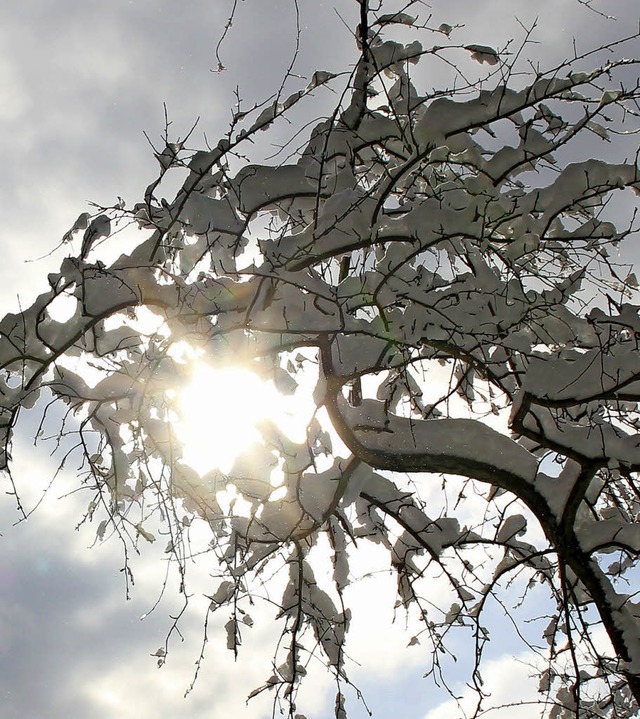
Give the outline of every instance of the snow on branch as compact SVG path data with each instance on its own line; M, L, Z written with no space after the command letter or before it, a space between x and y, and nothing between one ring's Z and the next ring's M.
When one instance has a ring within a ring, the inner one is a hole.
M279 165L253 164L238 154L281 117L338 78L320 71L303 88L233 118L229 133L214 147L190 152L179 138L157 154L161 168L138 202L81 214L64 239L71 244L83 230L82 248L49 277L50 289L19 314L0 321L0 466L11 471L11 439L20 413L51 397L76 419L81 481L94 492L86 520L104 507L98 538L110 527L132 542L155 540L154 525L170 527L169 553L185 572L181 551L192 522L205 523L224 578L211 591L211 611L230 610L225 642L237 655L266 566L286 565L289 580L278 605L284 641L275 649L274 674L252 694L270 691L292 711L309 656L320 654L337 677L339 717L344 715L341 682L347 681L348 587L360 544L369 540L387 548L403 607L417 607L422 629L409 644L430 643L434 672L450 633L469 632L475 646L473 680L482 706L479 672L488 635L482 614L489 597L505 599L514 576L526 578L523 604L538 579L546 589L550 621L542 636L548 648L540 689L552 716L632 717L640 701L640 609L620 586L637 578L640 450L638 281L617 253L637 233L638 151L624 142L638 130L638 61L623 58L624 43L613 43L606 66L581 68L581 58L508 85L515 72L502 52L481 44L429 48L414 37L405 44L389 38L395 32L452 34L451 25L432 30L407 13L381 14L374 23L361 2L360 58L336 112L316 124L301 152ZM260 440L235 459L229 471L197 472L187 461L175 421L193 357L217 365L241 364L289 395L308 394L307 429L294 438L270 418L259 424ZM468 53L488 74L481 82L420 95L412 80L446 51ZM136 247L110 263L99 259L115 232L140 228ZM421 498L460 481L473 490L429 514ZM314 554L323 541L331 547L334 574L329 580L313 569ZM173 200L158 196L165 174L182 173L183 183ZM459 517L472 496L484 504L470 530ZM598 154L604 137L616 146L616 162ZM63 300L74 306L67 319L58 322L54 308ZM621 205L636 208L616 225Z

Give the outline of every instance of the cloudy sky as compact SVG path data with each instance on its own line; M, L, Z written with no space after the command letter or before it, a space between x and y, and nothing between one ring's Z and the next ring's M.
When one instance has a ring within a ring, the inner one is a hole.
M46 274L58 267L66 249L51 252L88 201L111 206L119 195L132 205L156 172L156 162L142 132L157 141L164 127L164 102L175 135L184 135L199 117L191 144L216 141L227 129L236 86L246 105L264 101L277 89L294 52L295 18L292 0L241 0L234 23L219 51L226 70L216 74L216 48L232 6L232 0L22 0L0 6L0 196L1 222L0 305L2 313L24 306L46 286ZM179 607L173 575L164 601L144 621L162 586L165 566L159 549L134 558L136 585L126 602L121 548L116 541L92 547L96 527L76 528L87 500L77 494L58 499L75 489L73 467L66 467L29 520L13 526L18 515L12 497L2 496L0 511L0 713L5 719L32 717L47 719L152 719L156 717L211 719L233 716L261 719L270 715L269 697L245 705L246 694L270 674L268 646L273 642L273 627L257 626L235 666L222 636L211 639L199 683L185 700L200 647L204 606L196 597L181 626L186 641L174 643L168 663L159 670L152 655L161 644ZM515 16L525 27L540 19L529 54L550 64L570 54L573 37L581 50L637 28L639 12L631 0L603 0L593 6L619 19L607 20L572 0L432 1L432 26L461 24L455 42L503 46L510 37L523 37ZM375 716L433 719L457 714L441 691L420 679L428 663L417 647L407 650L403 622L392 625L393 586L363 582L354 591L353 606L357 606L352 647L354 674ZM354 47L349 31L359 10L353 0L300 0L300 54L293 72L309 79L314 69L341 71L353 60ZM16 442L14 476L27 509L36 506L57 467L46 445L35 451L28 435L34 424L27 416ZM484 676L505 699L518 664L509 657L516 648L501 645ZM328 680L318 671L302 708L312 717L329 717L332 700ZM367 716L352 695L353 718Z

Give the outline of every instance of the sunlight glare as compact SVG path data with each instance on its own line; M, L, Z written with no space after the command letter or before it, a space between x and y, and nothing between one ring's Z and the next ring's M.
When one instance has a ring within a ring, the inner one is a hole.
M176 429L183 447L183 460L202 475L212 469L217 468L226 473L230 471L237 457L262 439L257 427L261 421L268 419L276 423L294 441L304 440L304 428L313 409L309 402L295 395L285 396L278 392L272 382L265 381L249 370L237 367L227 367L216 369L204 363L194 363L191 382L180 393L177 406L180 417Z

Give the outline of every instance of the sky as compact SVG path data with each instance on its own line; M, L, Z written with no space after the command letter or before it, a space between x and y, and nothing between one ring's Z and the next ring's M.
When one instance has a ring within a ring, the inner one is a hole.
M233 4L231 0L56 0L23 0L0 6L0 248L0 309L3 314L29 304L65 256L58 242L89 201L111 206L120 195L130 204L137 202L158 168L144 133L157 142L164 128L165 105L174 135L184 136L199 118L191 143L215 142L227 129L236 88L247 106L264 101L277 89L294 52L295 20L293 0L241 0L232 26L218 52L226 70L217 73L216 48ZM263 718L271 715L269 696L245 704L246 695L270 674L268 647L274 645L274 626L255 626L237 664L226 650L223 633L213 631L199 681L185 700L200 648L205 603L196 596L180 627L186 641L174 641L168 662L159 670L154 653L161 645L180 606L172 575L163 601L150 613L161 589L166 566L161 548L151 547L133 560L136 585L126 600L121 548L116 541L95 544L95 526L77 527L87 500L79 493L72 466L65 467L42 498L57 469L48 444L32 447L33 418L27 414L15 441L13 475L26 508L38 508L20 524L12 496L0 497L0 716L45 719L151 719L160 715L180 719ZM443 692L421 678L429 661L417 647L406 648L409 636L401 619L392 624L394 593L392 581L364 580L353 589L354 635L350 650L355 662L353 674L376 718L402 715L407 719L435 719L460 715ZM610 21L572 0L432 1L432 26L461 24L456 41L502 47L510 37L522 38L522 29L540 16L531 57L549 64L571 54L573 38L581 49L622 35L638 25L639 10L632 0L604 0L593 7L618 18ZM293 71L308 80L315 69L341 71L354 59L354 44L348 28L358 15L354 0L300 0L300 53ZM506 640L488 663L485 679L507 700L522 658ZM318 668L301 707L310 717L330 717L332 700L329 678ZM360 719L367 713L351 693L350 716ZM206 582L206 568L195 569L194 587ZM374 555L363 558L362 574L377 565ZM269 154L271 137L255 152ZM319 106L332 100L318 93Z

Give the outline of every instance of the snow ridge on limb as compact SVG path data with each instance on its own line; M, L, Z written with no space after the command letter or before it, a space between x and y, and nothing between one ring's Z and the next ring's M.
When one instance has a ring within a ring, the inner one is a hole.
M337 394L331 408L332 418L342 431L340 436L354 438L350 448L359 456L366 457L369 463L379 468L400 471L425 471L441 473L461 474L493 483L503 488L512 490L526 484L532 485L536 476L538 463L533 455L510 438L476 420L463 418L421 419L401 417L387 412L383 401L365 399L358 407L352 407L341 394Z

